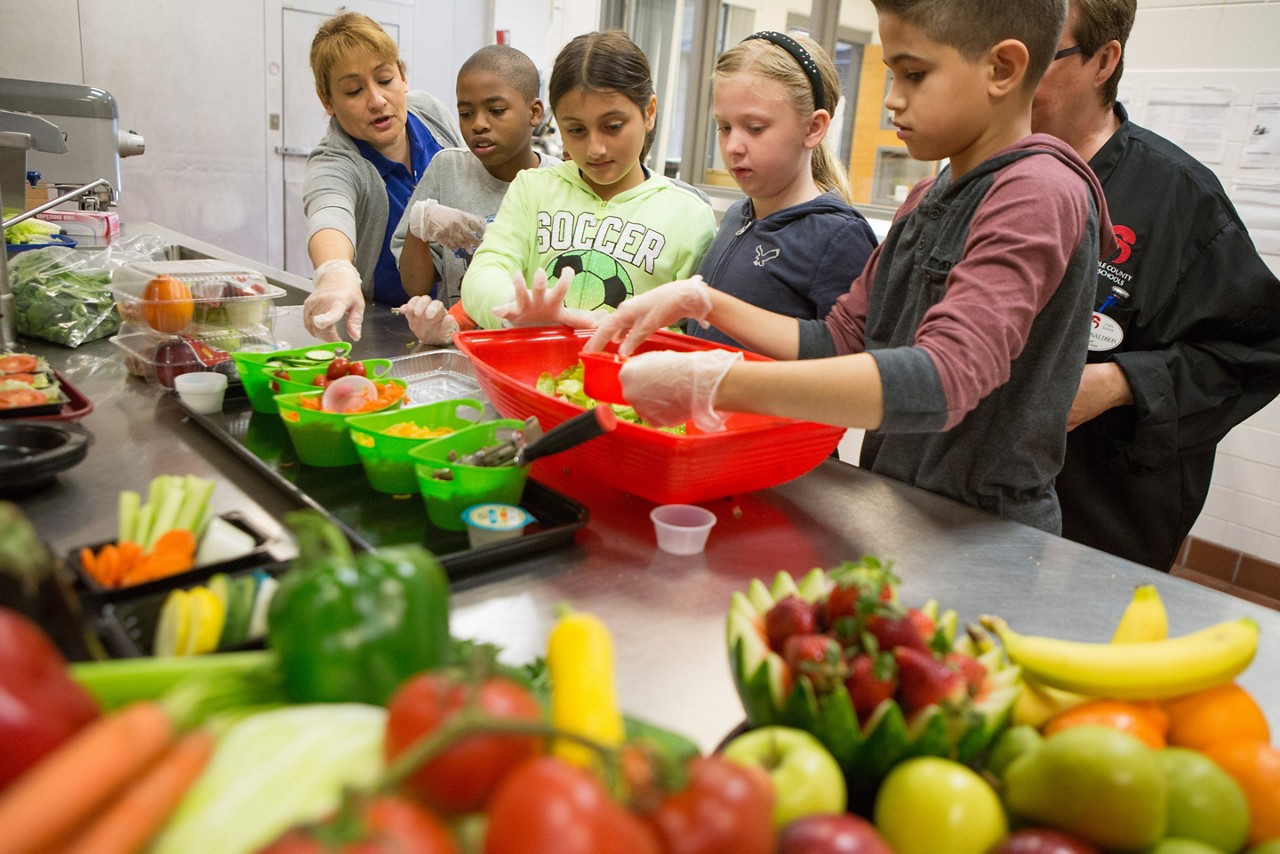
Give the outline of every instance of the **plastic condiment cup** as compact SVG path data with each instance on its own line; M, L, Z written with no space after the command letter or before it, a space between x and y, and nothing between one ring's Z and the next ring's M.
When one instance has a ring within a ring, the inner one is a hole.
M526 526L533 521L533 517L521 507L515 505L495 503L484 503L470 506L461 514L467 527L470 546L476 548L521 536Z
M198 413L205 414L217 413L221 411L228 382L227 376L219 372L207 371L197 371L178 375L174 380L174 387L182 400L189 408Z
M710 511L698 506L685 504L671 504L657 506L649 513L654 525L659 548L670 553L680 555L695 555L703 551L711 529L717 521L715 515Z

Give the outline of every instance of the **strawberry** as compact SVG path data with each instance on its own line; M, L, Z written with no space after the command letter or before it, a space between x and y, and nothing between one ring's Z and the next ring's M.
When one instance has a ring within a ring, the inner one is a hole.
M895 661L889 655L881 655L874 657L866 653L859 653L850 664L850 674L845 683L854 707L861 719L870 714L883 700L892 698L897 688L897 676Z
M971 656L962 653L952 652L946 654L943 659L946 665L961 675L966 684L967 690L970 696L976 696L986 678L987 670L983 664Z
M785 640L783 655L791 671L793 679L803 676L809 679L818 693L827 692L842 680L846 674L842 648L834 638L823 634L793 634Z
M907 608L907 615L926 644L927 646L933 638L936 631L936 626L932 618L919 609L915 608Z
M899 699L908 714L938 703L958 701L967 695L967 686L964 678L949 666L926 652L911 648L899 646L892 651L899 670Z
M875 637L881 650L888 651L901 647L928 654L928 638L921 635L916 620L912 620L909 612L901 616L890 616L882 614L872 615L867 621L866 630Z
M824 626L833 627L836 621L843 617L857 617L859 600L862 593L861 589L855 584L837 584L831 591L823 604L822 611Z
M786 639L792 635L815 633L817 626L816 606L796 596L787 596L777 602L765 615L765 624L766 634L770 649L779 654L783 654Z

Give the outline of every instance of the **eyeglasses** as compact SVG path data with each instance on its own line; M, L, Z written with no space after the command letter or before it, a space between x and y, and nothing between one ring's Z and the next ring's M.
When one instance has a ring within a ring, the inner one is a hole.
M1054 54L1053 59L1055 61L1083 52L1083 48L1079 45L1073 46L1059 50Z

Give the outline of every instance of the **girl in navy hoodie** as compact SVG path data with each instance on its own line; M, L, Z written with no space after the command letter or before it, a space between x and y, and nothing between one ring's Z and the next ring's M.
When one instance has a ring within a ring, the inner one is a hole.
M822 320L862 270L877 241L869 224L850 204L846 174L823 142L839 99L840 81L830 57L811 39L768 31L754 34L718 57L714 74L714 116L722 159L746 198L733 204L724 216L715 239L697 269L708 285L752 304L791 317ZM716 329L689 322L689 334L737 346L737 342Z

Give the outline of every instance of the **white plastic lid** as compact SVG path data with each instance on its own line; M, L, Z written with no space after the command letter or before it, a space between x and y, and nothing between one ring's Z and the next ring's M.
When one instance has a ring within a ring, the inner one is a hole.
M521 507L513 505L496 503L487 503L469 506L462 514L464 522L470 527L494 531L510 531L523 529L532 519L531 515Z

